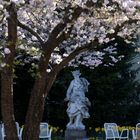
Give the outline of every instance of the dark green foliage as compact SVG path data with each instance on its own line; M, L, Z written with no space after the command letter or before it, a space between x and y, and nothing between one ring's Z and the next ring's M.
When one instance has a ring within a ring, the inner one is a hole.
M14 75L15 73L14 84L14 101L15 111L15 115L16 121L21 122L19 123L24 124L24 122L28 105L29 100L31 92L32 87L34 82L34 77L32 77L33 74L28 71L32 68L32 63L36 63L36 60L33 60L30 55L26 54L23 50L23 52L19 52L19 56L15 63L15 70ZM26 60L26 64L25 62ZM35 74L35 71L34 72Z

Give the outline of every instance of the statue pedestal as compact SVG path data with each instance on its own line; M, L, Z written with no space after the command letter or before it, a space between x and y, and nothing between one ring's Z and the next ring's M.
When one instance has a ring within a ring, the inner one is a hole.
M87 138L86 135L86 131L84 130L70 129L66 129L65 134L65 140L83 140Z

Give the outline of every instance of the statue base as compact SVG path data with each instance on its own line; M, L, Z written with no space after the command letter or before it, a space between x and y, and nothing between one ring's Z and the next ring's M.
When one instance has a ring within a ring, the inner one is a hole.
M82 140L87 138L86 135L86 131L85 130L71 129L66 129L65 134L65 140Z

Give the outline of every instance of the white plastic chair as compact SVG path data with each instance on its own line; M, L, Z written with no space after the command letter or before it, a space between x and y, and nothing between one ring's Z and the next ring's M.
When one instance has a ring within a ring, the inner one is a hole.
M132 130L132 138L133 140L137 140L139 135L140 138L140 123L137 123L136 126L136 130Z
M49 129L48 123L42 123L44 122L40 123L40 131L39 138L49 138L47 139L51 140L52 128Z
M2 123L0 121L0 140L2 139Z
M116 123L104 123L105 134L106 136L106 140L109 139L113 139L113 140L117 139L121 140L122 139L128 139L129 135L129 130L127 129L123 129L119 135L119 132L118 127ZM124 134L123 136L124 132L126 132L126 133L125 137Z
M19 140L22 140L22 134L23 128L21 128L19 127L19 123L18 122L14 122L16 123L17 132ZM2 124L2 140L4 140L4 139L6 136L4 126L4 124Z

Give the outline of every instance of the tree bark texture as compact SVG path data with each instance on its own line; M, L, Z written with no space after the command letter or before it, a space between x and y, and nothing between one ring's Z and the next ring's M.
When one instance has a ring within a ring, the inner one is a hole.
M4 63L6 64L1 73L1 105L2 115L2 119L4 123L6 136L6 140L18 140L16 128L15 121L14 113L13 96L13 65L15 50L16 43L17 37L17 14L15 9L15 5L12 3L11 5L7 7L7 11L9 12L9 16L7 20L8 20L8 41L6 46L10 51L10 53L6 54L5 55Z
M13 81L11 75L12 75L11 70L7 68L7 69L4 70L1 74L1 105L2 115L2 119L4 123L5 128L6 138L8 140L18 140L17 135L16 127L15 124L14 111L13 98L12 85Z
M36 81L33 89L31 95L29 104L27 113L26 118L24 130L23 135L23 140L39 140L39 127L40 123L42 120L42 116L44 111L44 107L45 101L44 91L46 80L46 72L42 73L44 74L40 74L40 75Z

